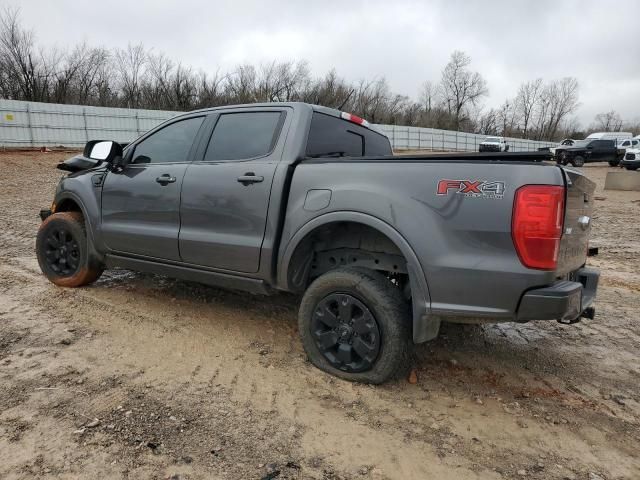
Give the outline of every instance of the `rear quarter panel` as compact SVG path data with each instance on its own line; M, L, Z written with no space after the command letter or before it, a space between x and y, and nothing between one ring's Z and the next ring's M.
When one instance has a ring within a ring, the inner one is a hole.
M331 212L350 211L367 214L388 224L404 237L417 255L428 285L431 302L431 313L444 315L479 316L508 319L513 317L522 294L525 290L550 283L555 277L554 273L526 269L520 263L511 239L511 214L515 189L526 184L565 184L560 169L553 165L516 163L443 161L439 162L413 162L396 158L392 160L370 162L344 159L327 163L317 162L302 163L296 169L293 177L282 238L281 255L297 231L314 218ZM438 195L437 190L439 180L461 180L505 183L502 197L469 196L450 189L446 195ZM308 190L331 189L331 199L328 206L318 211L308 211L303 208Z

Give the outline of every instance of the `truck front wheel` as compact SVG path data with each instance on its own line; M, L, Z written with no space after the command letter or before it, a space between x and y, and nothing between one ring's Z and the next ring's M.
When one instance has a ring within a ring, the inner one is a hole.
M377 271L353 268L341 268L330 271L316 279L304 293L299 312L299 329L304 348L311 362L321 370L350 381L378 384L399 376L409 368L410 333L409 308L398 287Z
M51 282L59 286L68 287L79 287L93 282L99 278L103 271L103 267L90 257L86 232L82 214L78 212L61 212L50 215L41 225L38 231L36 242L36 252L39 265L42 271Z
M581 167L584 165L585 161L584 157L583 157L579 155L577 156L576 156L571 160L570 161L571 165L575 167Z

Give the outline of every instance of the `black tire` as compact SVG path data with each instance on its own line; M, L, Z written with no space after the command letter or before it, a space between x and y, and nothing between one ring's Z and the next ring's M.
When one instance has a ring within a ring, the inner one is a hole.
M302 299L299 311L299 330L303 346L311 362L319 369L346 380L365 383L379 384L402 375L408 371L411 345L410 338L411 327L408 302L403 299L400 291L384 275L372 270L353 268L341 268L326 273L315 280L307 289ZM340 308L344 308L347 314L341 315ZM344 361L347 350L349 362ZM325 344L325 349L320 347L321 343ZM360 355L363 350L367 353Z
M579 155L577 156L575 156L570 162L572 166L577 167L581 167L584 165L585 161L584 157L583 157Z
M566 166L567 164L566 154L563 152L562 152L558 155L557 160L557 162L558 164Z
M626 167L627 170L631 171L635 171L639 168L637 167Z
M610 166L614 167L619 165L620 161L621 160L611 160L608 162Z
M62 212L53 214L46 218L39 228L36 241L36 252L40 268L46 277L54 284L64 287L79 287L93 282L99 278L104 269L102 265L90 257L87 237L82 214L78 212Z

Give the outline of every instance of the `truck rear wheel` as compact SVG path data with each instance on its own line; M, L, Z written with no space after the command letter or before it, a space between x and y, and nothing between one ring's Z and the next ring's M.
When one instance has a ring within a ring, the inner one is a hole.
M78 212L61 212L50 215L41 225L38 231L36 242L36 252L40 268L46 277L54 284L64 287L79 287L93 282L99 278L103 271L102 265L90 258L87 237L82 214Z
M409 367L410 334L409 311L407 302L403 299L399 289L382 274L372 270L351 268L342 268L330 271L316 279L305 292L299 309L299 329L305 351L313 364L321 370L350 381L378 384L399 376Z
M577 156L575 156L570 162L572 166L577 167L581 167L584 165L585 161L584 157L583 157L579 155Z

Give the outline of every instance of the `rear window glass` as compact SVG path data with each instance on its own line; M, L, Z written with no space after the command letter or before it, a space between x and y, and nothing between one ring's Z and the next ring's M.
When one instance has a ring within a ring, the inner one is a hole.
M243 112L237 113L222 114L216 124L207 148L204 161L228 160L240 160L254 158L268 154L273 148L277 140L281 124L282 112Z
M392 151L388 138L381 134L361 126L336 117L314 111L307 142L306 155L314 157L326 155L341 155L355 157L367 155L391 155Z

